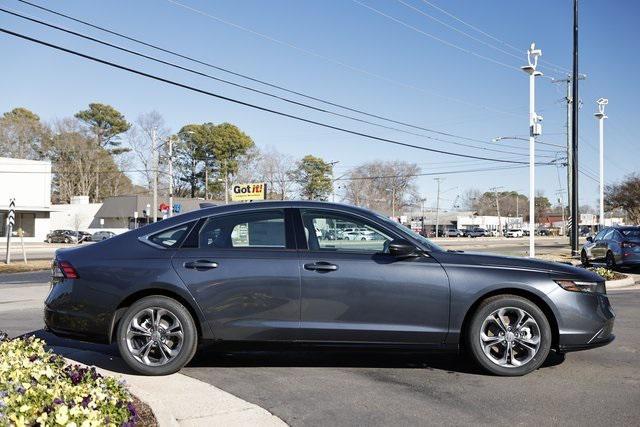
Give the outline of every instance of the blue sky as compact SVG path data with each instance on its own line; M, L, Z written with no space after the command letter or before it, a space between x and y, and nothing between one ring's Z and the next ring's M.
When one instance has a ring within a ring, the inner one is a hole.
M68 0L45 3L57 10L227 68L335 102L429 128L487 141L497 136L528 134L528 81L525 74L515 69L526 63L525 52L532 40L543 50L543 60L570 70L572 1L568 0L539 0L533 10L521 1L428 0L500 41L484 36L421 0L327 0L323 1L265 0L210 1L178 0L211 16L205 16L166 0L114 1L107 2ZM139 113L159 110L173 131L188 123L229 121L250 134L259 146L271 146L295 156L314 154L338 162L337 175L362 162L377 159L414 161L427 173L490 167L500 165L388 145L285 119L190 92L70 56L0 34L2 66L0 112L23 105L47 120L69 116L94 101L112 104L133 121ZM607 97L606 146L605 178L611 183L636 170L640 151L632 124L640 91L632 73L639 67L635 43L640 37L637 22L640 5L631 0L612 2L581 1L581 72L589 75L579 90L584 104L580 115L581 165L598 174L596 98ZM325 122L405 142L472 155L503 158L516 156L452 145L315 113L120 53L2 14L1 26L218 93ZM528 193L528 169L515 169L444 175L442 205L449 208L456 195L471 187L485 190L496 185ZM545 117L542 141L564 145L565 108L562 102L566 87L545 77L537 81L537 111ZM1 6L122 44L121 40L41 12L14 0L1 0ZM538 168L536 185L551 199L557 199L558 171L565 187L565 169ZM581 203L597 204L597 183L581 175ZM495 147L458 140L459 142L523 153L517 159L527 161L524 141L497 142ZM435 205L435 182L432 175L417 181L428 205ZM491 48L418 13L415 8L515 56ZM549 77L564 77L563 73L543 63L541 70ZM434 37L430 37L368 9L364 4ZM226 78L223 74L185 62L188 66ZM219 20L248 28L271 39L240 29ZM505 44L517 47L520 53Z

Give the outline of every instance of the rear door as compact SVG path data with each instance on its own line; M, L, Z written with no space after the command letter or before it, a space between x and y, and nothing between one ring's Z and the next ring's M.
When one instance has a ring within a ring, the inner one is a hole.
M592 250L593 255L596 260L602 260L605 258L608 248L609 241L615 230L610 228L606 228L599 232L594 242L594 246Z
M300 311L300 277L298 267L298 258L288 209L254 209L254 210L214 216L200 220L173 258L172 264L200 306L216 339L254 341L288 341L298 339Z
M448 330L449 302L449 282L444 270L439 263L429 256L398 259L388 254L386 248L389 241L400 236L390 229L363 217L328 209L302 209L298 224L304 231L299 233L301 252L300 266L301 276L301 338L306 341L372 343L410 343L439 345L444 339ZM365 228L372 233L372 238L363 240L330 240L318 237L311 230L335 230L346 227Z

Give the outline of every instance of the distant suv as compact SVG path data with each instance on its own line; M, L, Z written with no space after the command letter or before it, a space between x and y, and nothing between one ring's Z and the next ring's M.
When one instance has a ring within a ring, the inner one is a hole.
M609 269L613 269L617 266L623 266L640 265L640 227L622 226L604 228L594 237L588 237L586 242L581 251L581 263L586 266L592 261L604 261Z
M483 237L487 236L487 231L483 228L475 228L468 230L465 232L465 236L474 238L477 237Z
M446 231L446 236L449 237L460 237L464 236L464 234L461 230L455 229L450 229Z

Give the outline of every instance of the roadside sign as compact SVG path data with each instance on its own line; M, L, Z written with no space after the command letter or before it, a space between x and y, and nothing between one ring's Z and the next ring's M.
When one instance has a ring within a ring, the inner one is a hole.
M231 197L232 201L243 201L262 200L266 199L267 192L266 191L267 183L248 183L244 184L237 184L232 187L232 192Z
M7 226L7 239L6 252L5 263L9 265L11 260L10 253L11 237L15 223L15 199L10 199L8 215Z

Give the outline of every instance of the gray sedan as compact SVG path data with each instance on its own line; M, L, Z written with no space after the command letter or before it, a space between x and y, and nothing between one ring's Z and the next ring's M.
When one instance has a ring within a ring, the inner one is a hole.
M613 269L619 266L635 266L640 265L640 227L626 226L605 227L594 237L588 237L586 242L581 251L581 261L584 266L588 266L593 261L606 263L607 268Z
M508 376L524 375L540 367L551 350L562 353L605 345L613 340L613 316L602 277L586 270L559 263L447 251L401 225L374 212L350 206L318 202L287 201L226 205L190 212L119 235L90 246L56 251L51 289L45 303L45 323L56 334L105 343L116 342L124 360L136 371L152 376L177 372L192 359L199 342L303 342L316 344L452 351L466 351L489 373ZM375 238L364 240L337 240L315 230L337 230L348 228L363 230Z

